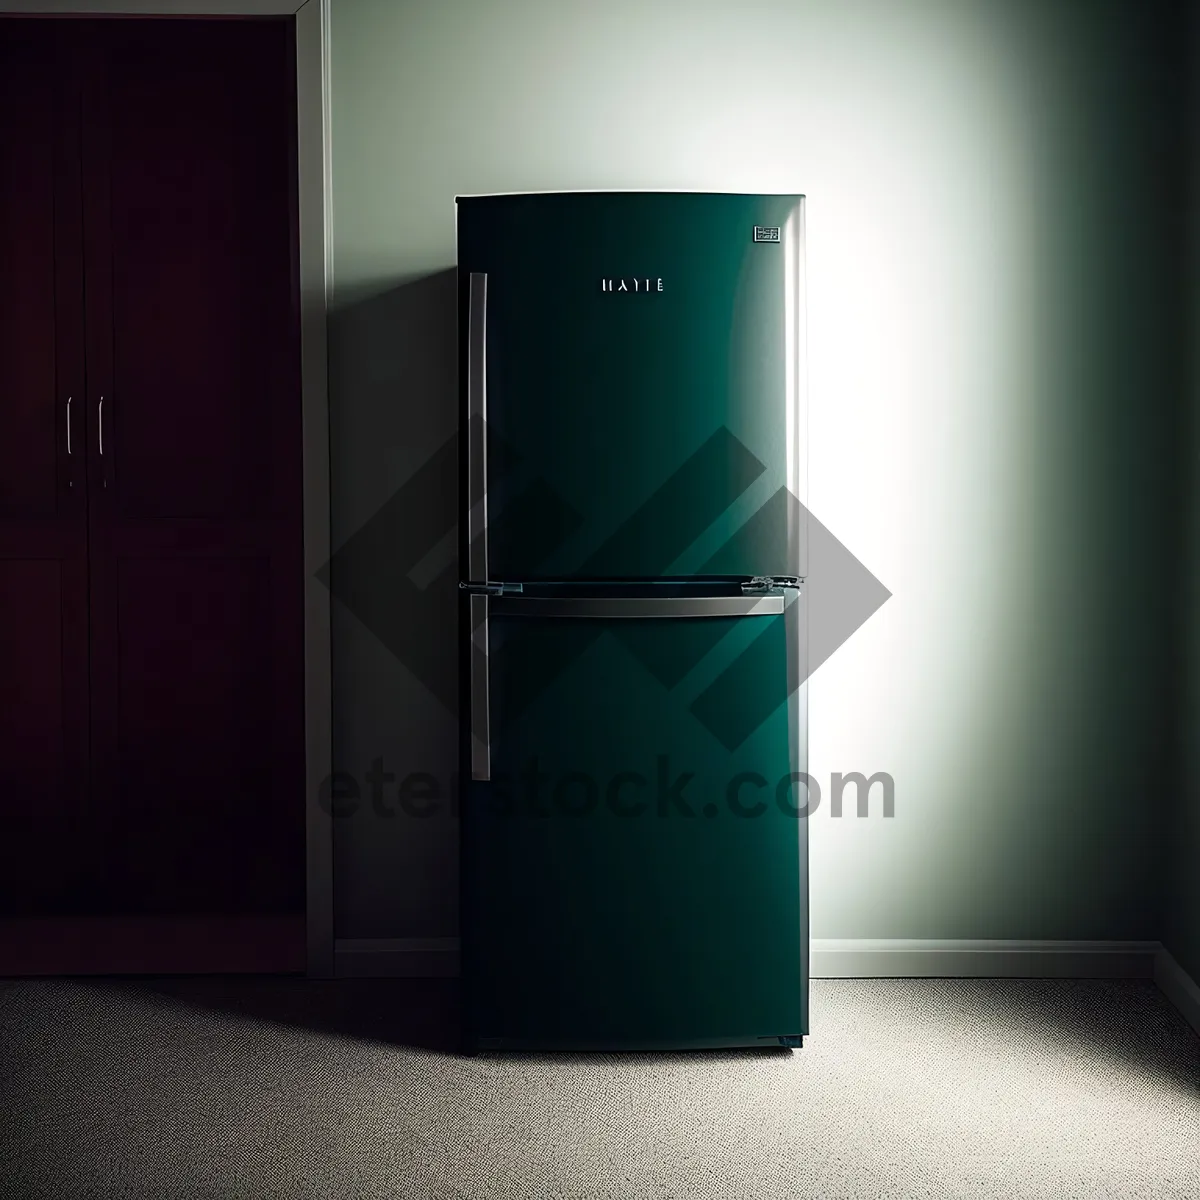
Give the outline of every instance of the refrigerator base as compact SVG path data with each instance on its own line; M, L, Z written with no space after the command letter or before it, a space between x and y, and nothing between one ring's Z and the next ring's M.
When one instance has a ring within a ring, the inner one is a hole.
M511 1051L521 1052L532 1051L570 1053L676 1052L694 1050L803 1048L803 1035L788 1036L757 1036L679 1040L625 1041L602 1042L572 1041L554 1041L537 1039L483 1038L466 1040L462 1052L469 1055L482 1052Z

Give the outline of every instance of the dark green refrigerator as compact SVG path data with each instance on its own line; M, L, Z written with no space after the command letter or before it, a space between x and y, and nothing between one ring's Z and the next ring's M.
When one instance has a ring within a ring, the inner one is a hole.
M460 882L464 1048L604 1050L799 1045L808 1025L805 415L804 204L802 196L672 192L574 192L458 197L457 204L461 434L462 770Z

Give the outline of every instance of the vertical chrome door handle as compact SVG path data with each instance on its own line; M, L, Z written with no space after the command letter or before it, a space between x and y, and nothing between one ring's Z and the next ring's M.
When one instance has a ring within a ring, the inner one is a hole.
M68 396L66 404L66 431L67 451L68 455L72 455L71 430L71 407L72 397Z
M468 545L468 581L486 582L488 577L487 473L486 448L487 392L486 359L487 273L472 272L469 277L467 373Z
M489 781L491 777L490 704L489 697L490 680L489 661L489 597L485 595L472 595L469 600L471 629L470 651L471 655L470 683L471 779L478 781Z

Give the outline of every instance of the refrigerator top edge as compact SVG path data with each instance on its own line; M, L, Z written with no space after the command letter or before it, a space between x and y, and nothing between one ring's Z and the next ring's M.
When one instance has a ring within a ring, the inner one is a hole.
M456 204L466 200L481 200L519 196L541 196L622 195L638 196L659 195L777 197L804 200L806 193L733 190L722 191L658 188L636 189L617 188L613 189L577 189L456 194L454 198Z

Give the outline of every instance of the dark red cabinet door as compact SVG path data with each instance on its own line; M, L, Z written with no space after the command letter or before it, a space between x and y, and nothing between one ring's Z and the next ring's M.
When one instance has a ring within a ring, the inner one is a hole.
M0 200L0 915L63 911L78 905L83 889L81 847L87 844L88 667L85 412L83 353L78 94L53 29L46 23L0 18Z
M83 143L90 557L92 804L105 817L96 852L103 865L97 903L110 912L151 914L298 911L303 899L303 742L301 457L295 205L293 52L290 23L279 20L204 21L114 21L92 26L97 53L85 80Z

